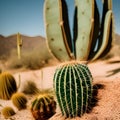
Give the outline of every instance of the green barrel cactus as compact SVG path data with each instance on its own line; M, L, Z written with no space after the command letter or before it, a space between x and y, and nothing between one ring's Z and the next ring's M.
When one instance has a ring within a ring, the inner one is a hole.
M26 108L27 100L27 99L24 93L14 93L11 98L12 102L14 105L15 106L19 109L17 110L25 109Z
M17 91L17 87L15 79L10 73L6 72L2 72L0 75L0 99L3 99L7 100L11 98L12 94L16 92Z
M56 108L56 103L54 99L53 95L47 94L40 94L39 96L38 94L38 98L37 96L33 102L32 101L31 110L32 114L35 119L36 120L46 120L51 117L51 116L55 114Z
M79 62L73 61L75 62L68 62L61 65L56 69L54 76L54 86L57 98L57 100L61 109L62 113L63 116L71 118L79 116L81 116L88 111L89 106L92 96L93 87L92 84L92 76L88 68L85 64L80 64Z
M112 4L112 0L103 0L103 9L102 20L100 20L100 16L99 14L100 12L98 8L96 0L75 0L75 5L73 26L73 30L70 34L70 29L68 15L68 8L65 0L45 0L44 11L45 24L47 41L50 50L57 59L61 61L68 61L72 59L75 59L83 61L85 60L88 61L93 61L104 56L109 52L112 45L112 41L114 36L113 27L113 19Z
M11 107L7 106L3 108L1 112L4 117L4 118L8 118L14 115L15 113L14 109Z

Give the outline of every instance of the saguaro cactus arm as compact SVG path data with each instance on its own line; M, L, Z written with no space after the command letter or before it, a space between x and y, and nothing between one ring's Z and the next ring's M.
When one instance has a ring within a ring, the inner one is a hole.
M77 20L78 18L77 23L78 21L77 26L78 30L77 31L78 33L77 38L75 42L76 54L76 59L80 60L84 60L89 58L88 57L92 41L93 32L94 24L94 0L86 0L88 1L82 0L75 0L75 4L77 9Z
M56 58L57 58L62 61L70 60L74 58L78 60L85 60L92 61L102 57L106 55L109 51L111 47L111 44L113 39L113 13L111 13L112 15L107 15L107 13L111 10L112 12L112 0L103 0L103 6L102 23L100 20L99 11L97 7L97 3L96 0L75 0L74 24L73 29L73 37L71 41L70 27L69 29L67 6L65 0L45 0L45 13L46 31L47 39L49 48Z
M66 13L67 15L67 9L66 4L64 0L45 0L45 18L46 24L45 22L46 29L47 41L51 51L54 55L55 56L60 60L68 60L72 59L73 55L72 57L72 45L71 40L70 31L68 23L68 19Z
M112 20L112 11L111 10L106 13L104 27L103 38L102 42L103 42L100 48L96 54L92 59L92 61L98 58L99 56L100 58L100 56L104 51L108 45L109 44L109 40L110 38L109 37L111 33L110 31Z

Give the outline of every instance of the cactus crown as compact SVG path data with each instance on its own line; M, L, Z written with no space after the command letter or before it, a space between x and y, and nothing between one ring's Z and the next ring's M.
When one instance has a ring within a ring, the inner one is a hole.
M54 77L54 86L57 98L57 100L61 109L63 115L67 117L72 117L81 116L88 110L90 99L91 101L92 95L92 76L88 68L85 64L81 64L78 62L69 62L64 64L63 64L57 68Z
M2 111L2 115L6 118L8 118L15 114L15 112L13 108L8 106L7 106L3 108Z
M14 78L11 74L7 72L4 72L0 74L0 98L2 99L6 99L7 100L11 98L12 94L16 92L17 91L17 87L16 82Z
M106 55L109 51L110 50L113 37L113 21L112 4L112 0L103 0L103 10L102 21L100 24L100 18L99 11L97 5L96 0L75 0L74 22L73 31L73 40L71 36L69 24L68 15L67 5L65 0L45 0L45 5L44 10L45 14L45 24L47 40L48 45L50 49L50 50L56 58L62 61L71 60L71 59L84 60L95 60Z
M19 110L26 108L27 99L25 95L22 93L14 93L11 98L11 99L13 103L18 109Z
M45 120L52 116L55 112L56 108L56 103L54 99L53 95L49 94L44 92L44 93L38 95L32 103L31 107L31 111L33 115L36 119L37 120Z

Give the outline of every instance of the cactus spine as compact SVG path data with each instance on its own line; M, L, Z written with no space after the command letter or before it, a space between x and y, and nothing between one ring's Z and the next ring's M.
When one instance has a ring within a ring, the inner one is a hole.
M16 92L17 91L17 87L16 82L14 78L11 74L7 72L4 72L0 74L0 98L3 99L7 100L11 98L12 94Z
M62 113L65 117L72 117L81 116L88 110L90 99L91 101L92 95L92 76L88 68L85 64L81 64L77 62L70 62L60 65L56 71L54 77L54 86L58 102L61 109Z
M14 109L8 106L7 106L3 108L2 111L2 115L6 118L8 118L14 115L15 113Z
M27 100L26 96L22 93L14 93L11 98L11 99L13 103L18 109L18 110L25 109L26 108Z
M40 94L39 96L38 94L38 98L37 96L33 102L32 101L31 111L33 115L33 117L37 120L45 120L49 118L54 114L55 114L56 107L56 103L53 96L49 94Z
M88 60L92 61L102 57L106 55L109 51L110 50L113 38L113 19L112 4L112 0L103 0L103 8L102 23L100 20L99 11L97 5L96 0L75 0L74 24L73 29L73 40L71 36L69 24L68 17L67 5L65 0L45 0L45 5L44 9L45 13L45 24L46 30L47 42L51 52L52 52L55 57L62 61L65 61L73 59L81 60L83 61Z

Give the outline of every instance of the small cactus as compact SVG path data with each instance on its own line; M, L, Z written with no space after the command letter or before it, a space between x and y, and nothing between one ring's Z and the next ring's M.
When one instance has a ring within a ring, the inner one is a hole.
M41 94L37 96L39 97L34 98L36 99L32 102L31 109L31 111L33 115L33 116L35 119L36 120L46 120L52 116L55 112L56 108L56 103L54 99L53 95L45 93L39 93Z
M0 75L0 98L3 99L7 100L11 98L12 94L16 92L17 91L17 87L16 82L14 78L10 73L6 72L2 72Z
M13 103L18 109L19 110L27 108L26 107L27 100L26 96L22 93L16 93L12 95L11 99Z
M15 113L14 109L11 107L7 106L2 109L2 115L5 117L3 118L8 118L14 115Z
M88 68L85 64L80 64L79 62L75 61L73 62L68 62L61 65L56 70L54 77L54 86L57 98L57 100L61 109L63 116L71 118L79 116L80 117L85 113L89 110L88 109L92 96L92 89L93 91L92 82L92 76Z

